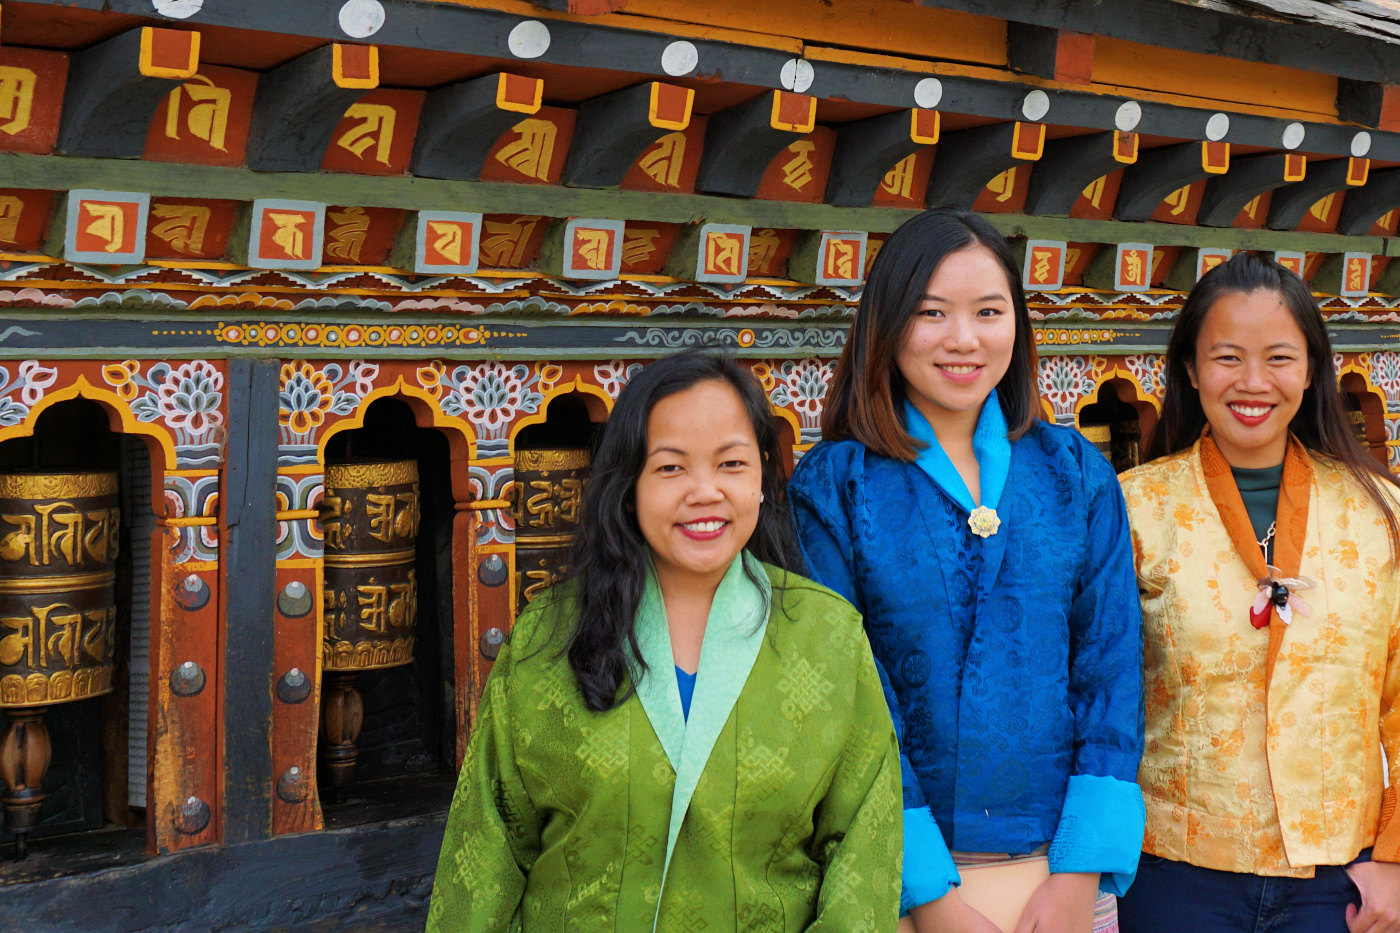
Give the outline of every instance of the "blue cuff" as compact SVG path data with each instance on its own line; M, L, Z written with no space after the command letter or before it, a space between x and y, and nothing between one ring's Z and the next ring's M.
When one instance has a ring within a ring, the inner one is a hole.
M1049 868L1052 873L1096 872L1101 874L1100 891L1120 896L1125 895L1134 878L1142 846L1145 826L1145 807L1140 787L1136 784L1110 777L1087 775L1072 775L1070 780L1058 827L1049 851Z
M946 895L951 887L960 883L960 878L938 825L927 807L905 809L903 813L904 832L902 885L900 911L902 917L915 907L937 900Z

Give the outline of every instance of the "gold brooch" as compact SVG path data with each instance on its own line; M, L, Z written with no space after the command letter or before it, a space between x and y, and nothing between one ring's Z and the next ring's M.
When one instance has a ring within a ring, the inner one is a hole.
M969 515L968 522L970 529L980 537L986 538L996 534L1002 521L994 510L985 506L978 506Z

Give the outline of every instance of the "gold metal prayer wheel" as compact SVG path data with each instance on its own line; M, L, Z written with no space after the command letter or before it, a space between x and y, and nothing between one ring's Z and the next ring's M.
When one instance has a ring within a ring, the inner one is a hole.
M1080 427L1080 431L1086 439L1108 459L1113 461L1112 426L1104 424L1105 425L1084 425Z
M114 587L120 523L117 473L0 474L0 703L9 721L0 740L0 777L4 782L5 829L18 837L17 852L23 857L27 835L38 824L43 800L42 780L49 763L50 743L43 717L46 707L111 692L116 618Z
M513 510L516 528L516 576L517 612L547 588L559 580L565 572L568 553L576 532L583 491L589 476L591 457L587 449L525 449L516 451L514 467L515 478Z
M417 615L416 542L420 520L419 478L416 460L328 464L320 517L324 538L323 582L324 680L321 729L320 782L334 793L353 782L358 753L357 743L363 719L363 703L353 683L360 672L412 663Z

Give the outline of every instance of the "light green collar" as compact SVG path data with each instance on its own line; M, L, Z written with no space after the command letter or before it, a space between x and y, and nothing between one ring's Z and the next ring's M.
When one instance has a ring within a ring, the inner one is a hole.
M666 612L655 571L649 559L646 584L635 622L637 641L648 671L634 680L640 702L676 774L666 853L667 870L688 807L717 739L733 709L754 665L767 627L773 591L764 566L745 551L729 566L716 591L706 625L689 720L682 714Z

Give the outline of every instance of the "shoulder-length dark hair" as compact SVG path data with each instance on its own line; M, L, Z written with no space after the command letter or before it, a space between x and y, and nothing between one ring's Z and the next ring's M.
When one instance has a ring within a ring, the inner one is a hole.
M1188 294L1171 335L1165 358L1163 411L1146 449L1149 460L1186 450L1195 443L1208 422L1197 389L1192 385L1189 368L1195 365L1199 336L1209 310L1227 293L1276 292L1304 336L1307 350L1310 384L1288 429L1308 450L1337 462L1350 474L1383 513L1395 553L1400 556L1400 516L1382 491L1382 483L1399 484L1361 445L1350 428L1339 386L1330 339L1321 311L1306 285L1297 275L1272 260L1242 252L1207 272Z
M762 494L757 525L745 548L761 561L800 574L802 562L785 494L778 431L766 395L750 369L727 356L705 351L690 351L661 359L643 368L622 391L602 435L582 501L578 531L570 556L567 578L573 582L577 616L566 651L586 705L595 712L611 709L627 697L618 695L631 663L642 664L633 624L643 596L649 558L635 510L636 486L647 459L649 416L659 401L709 380L720 381L735 389L751 422L762 459Z
M940 207L920 214L901 225L885 242L875 260L864 289L859 308L830 384L822 424L824 438L831 440L853 438L880 455L907 461L914 460L918 450L905 426L902 410L906 386L895 361L936 269L950 253L978 244L990 251L1004 268L1014 309L1016 336L1010 365L996 390L1013 441L1026 433L1041 414L1034 338L1017 264L1005 239L984 218L967 211Z

